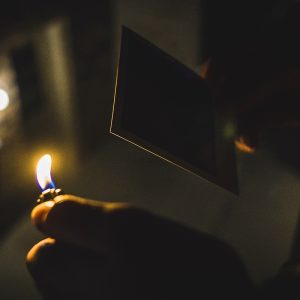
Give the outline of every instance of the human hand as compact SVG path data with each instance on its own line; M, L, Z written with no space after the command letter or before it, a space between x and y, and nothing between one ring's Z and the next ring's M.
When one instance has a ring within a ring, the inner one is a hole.
M204 75L209 85L216 103L234 115L237 121L238 137L250 147L255 148L267 132L288 128L296 132L300 132L300 58L299 54L300 49L297 37L299 35L300 5L294 5L288 15L282 22L275 24L260 36L256 36L227 47L222 52L212 56L206 63Z
M57 196L54 201L46 202L35 207L32 212L32 220L40 231L50 237L35 245L29 252L27 258L28 268L45 299L109 299L113 300L126 299L199 299L208 295L210 299L222 295L246 298L251 290L250 280L239 258L233 250L222 241L151 214L127 204L92 201L68 195Z

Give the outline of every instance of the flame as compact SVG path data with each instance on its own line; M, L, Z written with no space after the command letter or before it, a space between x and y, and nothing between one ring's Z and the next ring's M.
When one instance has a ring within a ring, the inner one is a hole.
M252 147L247 144L244 137L239 137L239 138L235 140L235 144L236 148L243 152L247 153L252 154L255 152L255 148Z
M52 160L50 155L48 154L43 155L38 162L36 169L36 173L38 182L42 190L44 190L50 188L55 188L54 182L52 181L51 176L51 168Z

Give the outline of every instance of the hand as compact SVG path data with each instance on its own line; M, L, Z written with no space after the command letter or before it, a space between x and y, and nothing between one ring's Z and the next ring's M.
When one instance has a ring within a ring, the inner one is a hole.
M39 230L50 237L35 245L29 252L27 258L28 268L45 299L129 299L133 300L156 299L200 299L206 295L211 299L218 296L245 299L250 292L252 287L248 276L239 258L233 250L223 242L207 235L196 232L174 222L168 221L127 204L92 201L68 195L57 196L54 201L46 202L35 207L32 212L32 220Z
M239 138L243 137L244 142L255 149L265 133L284 128L297 128L297 132L300 132L300 55L300 49L297 40L299 34L300 4L293 6L285 20L272 27L268 32L233 46L210 58L206 64L204 75L209 85L215 101L224 108L236 116Z

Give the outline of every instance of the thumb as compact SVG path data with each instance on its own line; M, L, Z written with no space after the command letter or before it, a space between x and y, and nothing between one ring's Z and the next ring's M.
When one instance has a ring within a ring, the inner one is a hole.
M31 217L34 225L43 233L57 240L94 251L101 254L110 254L116 251L117 238L120 234L123 223L126 223L131 210L129 205L124 203L118 203L94 201L85 199L70 195L63 195L55 198L54 201L48 201L38 205L32 210Z

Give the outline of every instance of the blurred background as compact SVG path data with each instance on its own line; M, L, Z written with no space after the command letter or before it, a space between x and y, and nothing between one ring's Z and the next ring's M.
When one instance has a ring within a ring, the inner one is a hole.
M299 209L299 174L269 153L267 149L262 149L254 155L238 154L238 168L241 194L238 198L196 176L167 163L126 142L109 135L109 125L113 100L115 74L118 56L121 28L123 23L175 57L193 70L197 70L206 57L214 49L232 41L242 32L247 32L253 12L258 11L257 16L265 16L268 6L250 6L237 16L220 1L180 0L123 0L76 3L63 0L58 3L32 0L20 3L12 0L1 8L0 16L0 299L41 299L25 267L25 257L28 250L42 237L30 224L30 212L40 192L36 182L35 169L38 160L44 153L50 153L53 158L52 174L57 186L69 193L91 198L132 202L154 212L222 238L231 243L241 255L254 281L259 282L274 274L288 256Z

